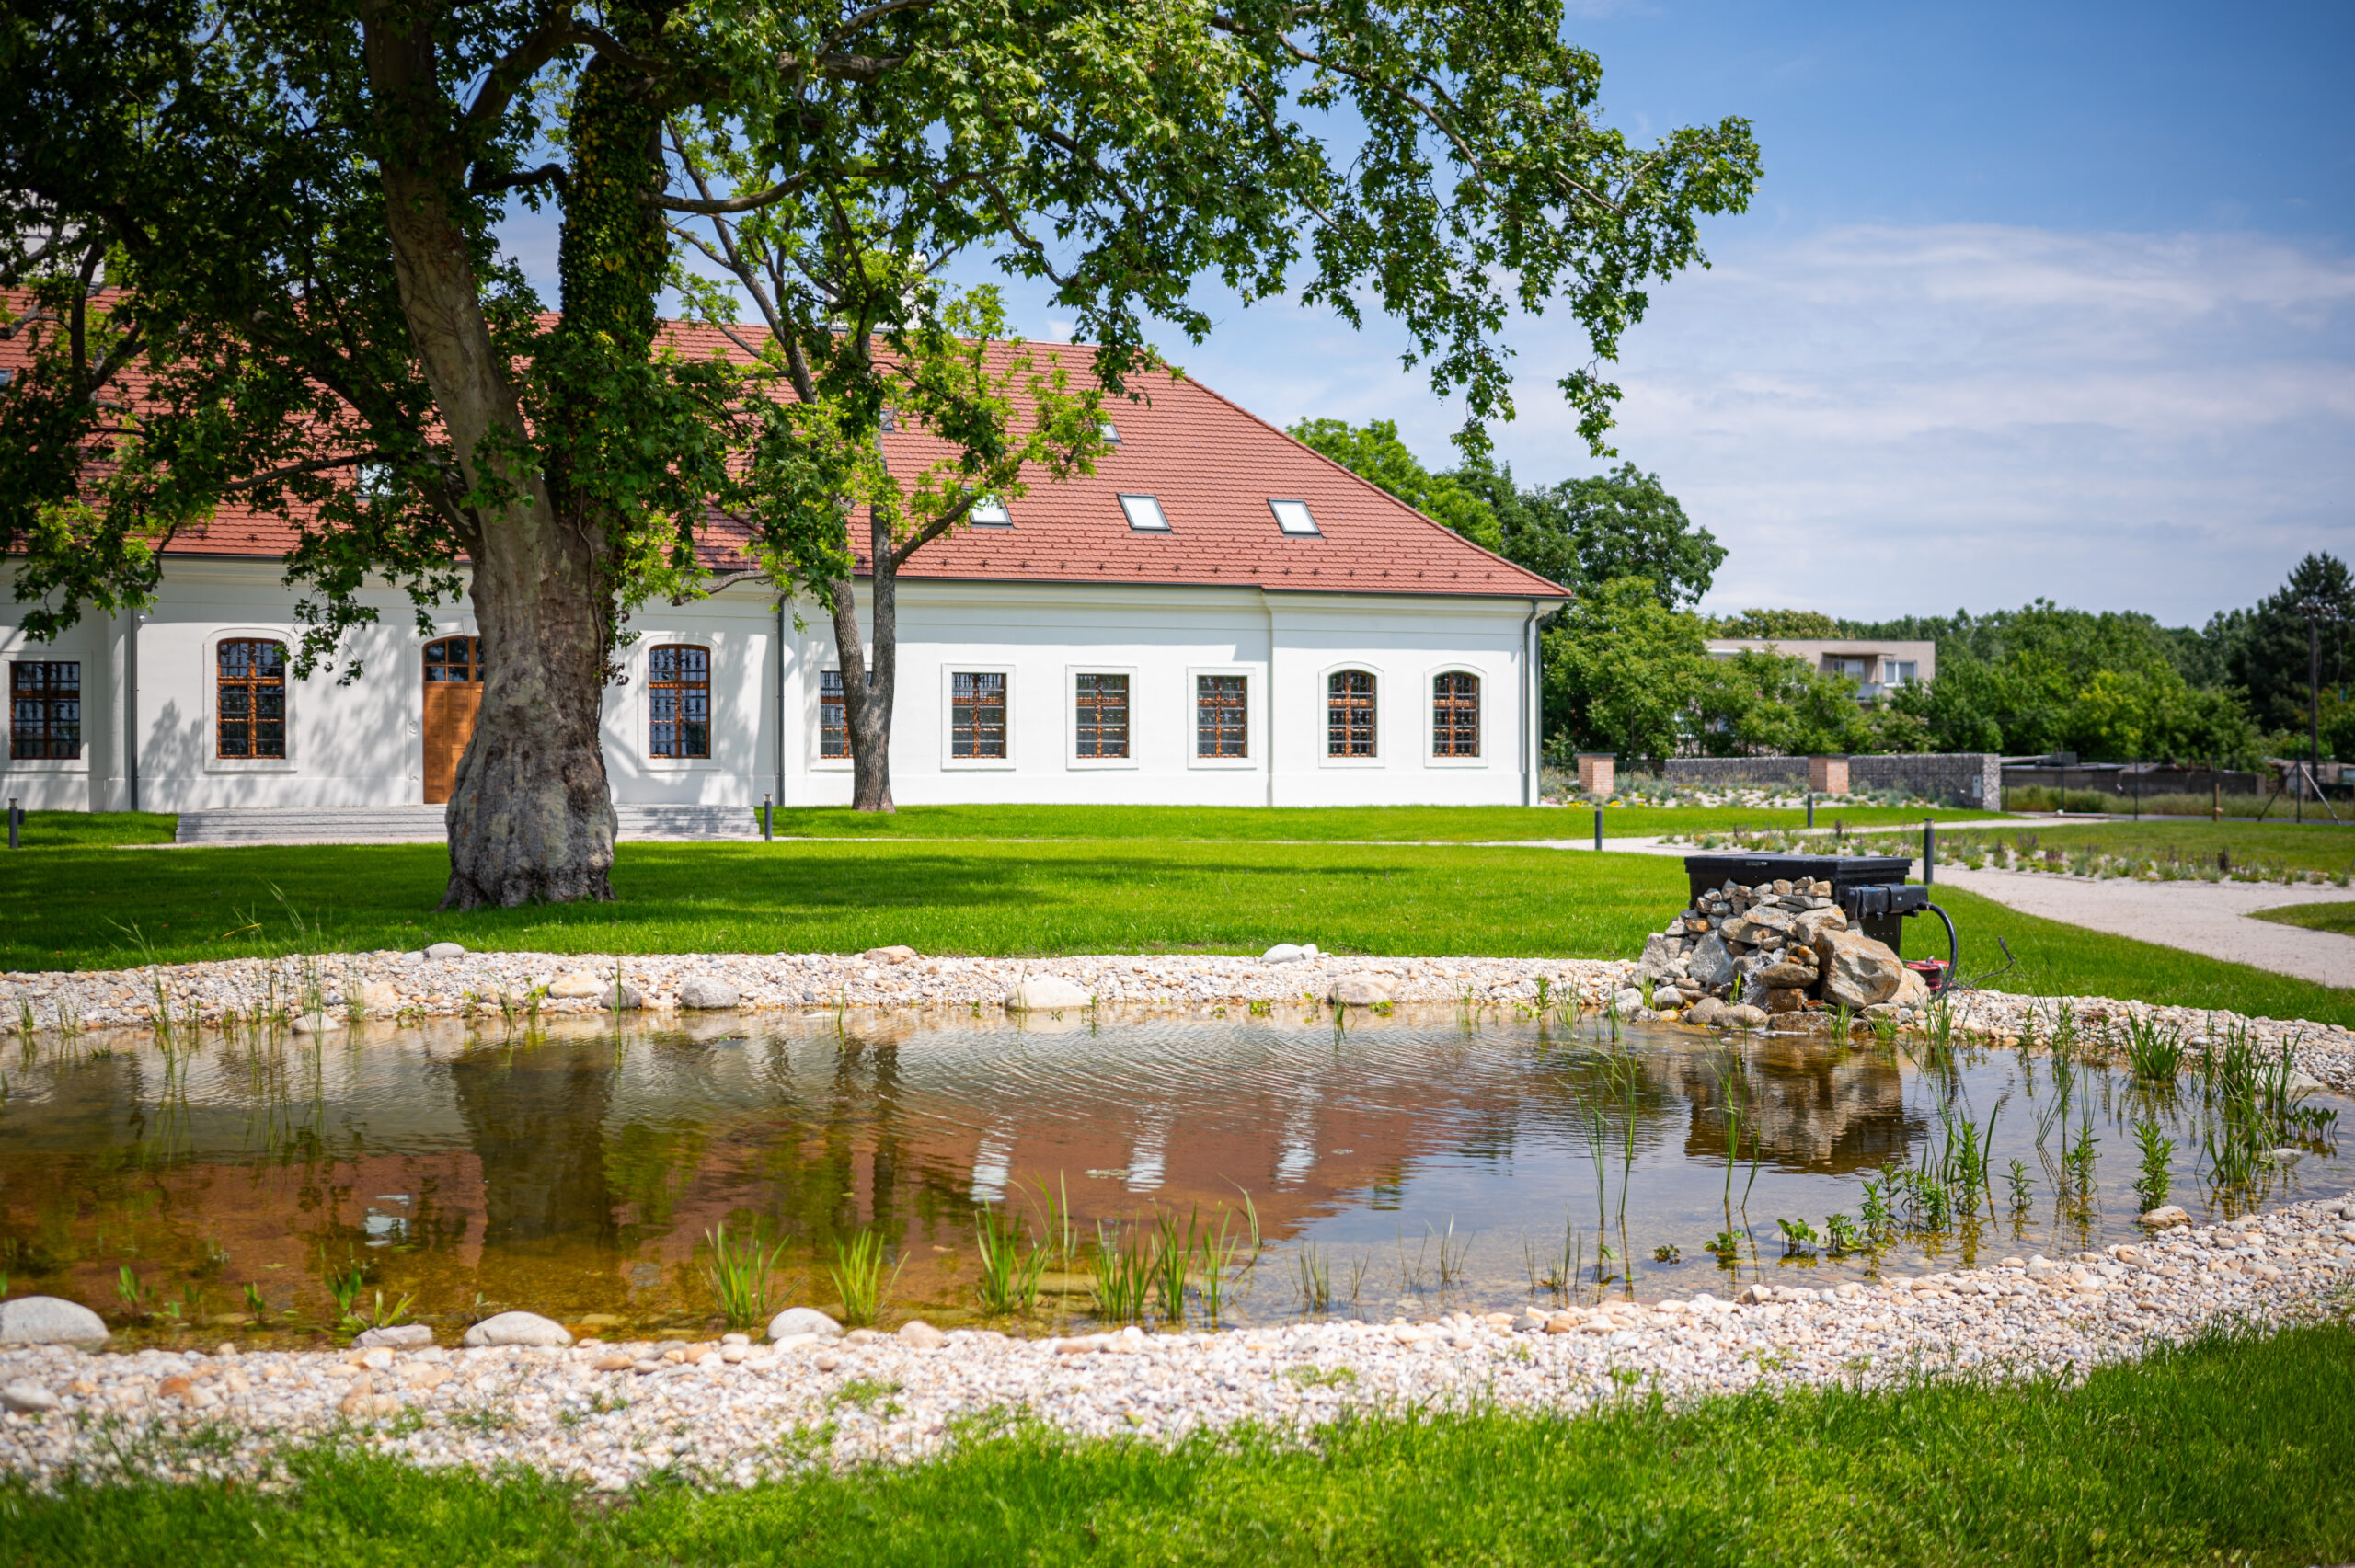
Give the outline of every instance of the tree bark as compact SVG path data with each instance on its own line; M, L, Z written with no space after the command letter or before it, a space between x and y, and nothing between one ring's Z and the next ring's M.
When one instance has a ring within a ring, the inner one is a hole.
M879 512L870 508L870 542L874 660L870 671L866 658L852 581L846 578L832 584L833 617L843 682L847 737L853 762L855 810L888 813L895 812L890 791L889 751L896 674L896 565L889 528Z

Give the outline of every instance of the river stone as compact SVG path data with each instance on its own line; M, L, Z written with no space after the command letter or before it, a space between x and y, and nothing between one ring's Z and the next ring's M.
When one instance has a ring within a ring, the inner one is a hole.
M1611 1000L1610 1011L1624 1019L1645 1010L1644 996L1640 988L1627 987L1617 991Z
M896 965L918 957L916 950L905 944L891 944L867 949L861 954L861 957L867 962L882 965Z
M1768 1015L1762 1008L1745 1003L1738 1003L1726 1008L1721 1017L1723 1023L1729 1026L1743 1028L1755 1028L1763 1026L1768 1021Z
M1262 961L1274 966L1302 961L1308 956L1301 946L1288 943L1280 943L1270 947L1262 955Z
M583 970L577 970L557 978L548 985L547 995L554 999L579 1000L598 997L607 990L609 982L601 977Z
M1338 1005L1351 1006L1371 1006L1391 1002L1394 994L1392 981L1386 977L1367 971L1360 971L1340 977L1335 981L1328 994L1328 1000Z
M1816 982L1819 973L1815 966L1799 962L1786 956L1757 971L1757 979L1769 987L1803 989ZM1807 949L1793 949L1795 954Z
M465 1346L569 1346L573 1338L561 1325L546 1317L524 1311L515 1310L498 1314L468 1327L461 1342Z
M921 1320L913 1320L902 1326L896 1336L900 1342L913 1349L923 1350L939 1349L947 1344L947 1336L943 1331Z
M1090 995L1075 984L1062 977L1049 974L1027 976L1016 984L1005 1001L1006 1008L1013 1011L1055 1011L1083 1009L1089 1006Z
M809 1307L791 1307L778 1313L769 1323L768 1335L773 1342L798 1335L812 1334L826 1338L838 1337L843 1332L841 1324L822 1311Z
M639 988L627 982L621 982L601 994L598 1002L599 1007L616 1013L637 1011L645 1007L645 994Z
M1720 1024L1727 1010L1725 1003L1714 997L1704 997L1685 1011L1684 1021L1688 1024L1706 1026Z
M1793 930L1798 917L1793 913L1774 905L1762 904L1755 906L1741 918L1751 933L1743 939L1756 941L1758 933L1770 930L1787 934Z
M2159 1229L2190 1225L2190 1215L2181 1207L2170 1204L2148 1211L2139 1216L2139 1222L2145 1227Z
M1694 979L1712 990L1729 984L1735 973L1732 958L1719 936L1714 933L1701 938L1695 944L1688 961L1688 970Z
M1814 947L1822 973L1823 999L1829 1003L1860 1009L1890 1000L1900 990L1906 970L1899 958L1886 944L1855 932L1824 932L1818 938Z
M339 1013L333 1012L323 1012L316 1013L305 1013L293 1017L291 1026L292 1032L298 1035L327 1033L342 1030L346 1025L346 1020Z
M679 1006L691 1010L724 1010L735 1008L741 1000L737 987L709 977L694 976L680 983L677 994Z
M365 985L361 990L360 999L364 1012L376 1014L389 1014L396 1011L401 1003L397 989L390 981L379 980Z
M1661 933L1655 933L1648 934L1636 970L1637 978L1660 978L1668 975L1676 957L1681 956L1671 944L1670 939Z
M433 1333L430 1326L419 1322L371 1328L353 1337L350 1347L362 1350L380 1347L422 1346L433 1344Z
M1804 990L1795 987L1768 986L1763 1006L1765 1013L1771 1016L1802 1012L1806 995Z
M424 951L425 958L431 960L450 960L465 956L468 951L461 944L450 942L440 942L429 945Z
M14 1380L0 1388L0 1409L21 1413L38 1413L54 1412L60 1408L60 1401L52 1391L40 1383L28 1379Z
M100 1343L109 1338L109 1331L98 1315L76 1302L49 1296L31 1296L0 1302L0 1343Z

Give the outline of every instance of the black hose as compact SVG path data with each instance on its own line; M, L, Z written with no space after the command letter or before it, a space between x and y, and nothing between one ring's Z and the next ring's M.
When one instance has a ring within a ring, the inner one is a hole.
M1936 913L1946 927L1949 937L1949 967L1940 984L1939 992L1943 994L1955 984L1959 976L1959 938L1954 922L1941 907L1934 903L1928 903L1924 906L1931 911Z

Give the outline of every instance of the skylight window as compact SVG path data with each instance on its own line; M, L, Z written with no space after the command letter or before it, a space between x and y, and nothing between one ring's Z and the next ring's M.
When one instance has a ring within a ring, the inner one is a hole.
M1119 499L1132 531L1169 532L1170 525L1156 497L1150 495L1135 495L1122 494Z
M975 526L993 527L1011 527L1012 520L1008 509L998 497L987 496L977 500L970 510L970 520Z
M1320 531L1307 504L1301 500L1270 498L1269 504L1282 533L1289 535L1318 535Z
M1111 420L1101 421L1099 428L1101 438L1109 444L1121 444L1122 439L1117 426Z

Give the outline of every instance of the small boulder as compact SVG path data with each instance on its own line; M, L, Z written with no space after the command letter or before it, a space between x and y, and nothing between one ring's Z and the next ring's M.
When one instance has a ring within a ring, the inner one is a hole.
M774 1342L795 1336L813 1334L828 1338L841 1336L843 1330L842 1325L827 1314L813 1308L793 1306L776 1314L768 1325L768 1337Z
M2191 1224L2190 1215L2181 1207L2170 1204L2148 1211L2139 1216L2139 1223L2151 1229L2164 1229Z
M400 1005L400 996L396 987L389 981L379 980L364 985L360 993L360 1001L364 1012L371 1014L388 1015L397 1011Z
M645 1005L645 995L639 988L627 982L620 982L601 996L599 1005L606 1010L617 1013L640 1011Z
M897 965L914 958L918 956L915 949L904 944L892 944L867 949L860 956L866 961L880 965Z
M438 942L424 948L424 956L430 960L442 961L460 958L466 956L467 950L461 944L450 942Z
M0 1388L0 1410L21 1413L43 1413L57 1411L61 1402L57 1395L40 1383L26 1379L14 1380Z
M340 1013L328 1011L315 1013L309 1013L299 1014L292 1020L291 1031L297 1035L325 1034L345 1029L346 1020Z
M1762 1028L1768 1021L1768 1014L1761 1008L1746 1003L1738 1003L1727 1007L1721 1015L1721 1022L1728 1026L1740 1028Z
M609 982L603 978L584 970L577 970L557 978L547 986L547 996L561 1000L583 1000L600 996L608 990Z
M681 1008L702 1011L729 1010L738 1006L741 993L735 986L711 977L695 976L682 981L676 993Z
M75 1301L49 1296L32 1296L0 1302L0 1343L54 1344L101 1343L109 1338L109 1329L95 1312Z
M1302 946L1288 943L1280 943L1270 947L1262 955L1262 961L1274 966L1302 961L1308 956Z
M1646 1010L1643 991L1637 987L1626 987L1616 991L1610 1001L1610 1011L1623 1018Z
M362 1350L382 1347L424 1346L433 1343L433 1333L431 1328L420 1322L368 1328L351 1340L351 1348Z
M1643 951L1637 962L1636 973L1638 978L1660 978L1670 973L1671 965L1682 954L1667 936L1658 932L1648 935Z
M1684 1021L1688 1024L1706 1026L1720 1024L1727 1010L1725 1003L1714 997L1703 997L1684 1012Z
M1391 1002L1394 998L1393 984L1387 977L1366 971L1359 971L1338 978L1330 988L1327 1000L1340 1006L1374 1006Z
M943 1331L921 1320L913 1320L899 1329L896 1338L908 1347L918 1350L930 1350L941 1348L947 1342L947 1335Z
M1692 979L1709 989L1714 990L1729 984L1736 976L1732 957L1718 935L1715 933L1700 938L1688 959L1688 971Z
M518 1310L500 1313L470 1326L461 1341L465 1346L569 1346L573 1338L562 1325L537 1314Z
M1813 964L1796 961L1794 957L1785 957L1756 971L1756 978L1769 987L1804 989L1815 983L1820 973ZM1804 953L1807 949L1794 949L1794 953Z
M1084 1009L1090 1004L1091 997L1077 985L1059 975L1042 974L1027 976L1017 983L1007 997L1005 1005L1011 1011L1057 1011Z
M1906 967L1898 989L1886 1004L1901 1010L1924 1005L1932 999L1928 983L1920 971Z
M1900 958L1886 944L1855 932L1822 932L1814 947L1823 977L1823 999L1828 1002L1860 1009L1886 1001L1897 995L1906 971Z
M1771 1016L1795 1013L1802 1011L1806 998L1804 990L1791 987L1777 987L1770 985L1764 993L1763 1011Z

